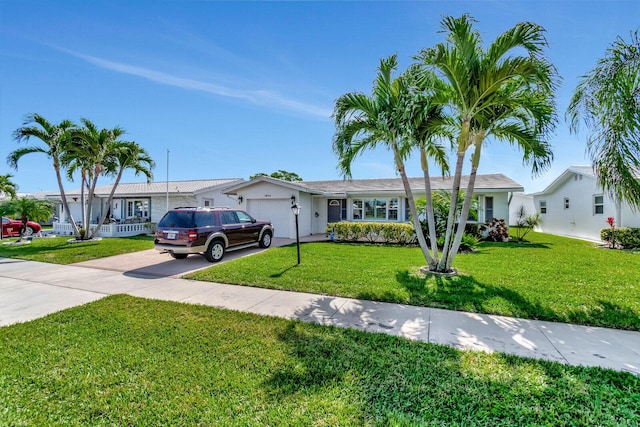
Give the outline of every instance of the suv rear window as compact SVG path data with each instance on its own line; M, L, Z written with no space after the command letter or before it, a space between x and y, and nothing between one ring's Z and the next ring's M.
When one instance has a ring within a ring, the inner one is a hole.
M194 211L168 211L158 224L158 227L165 227L188 228L194 228Z

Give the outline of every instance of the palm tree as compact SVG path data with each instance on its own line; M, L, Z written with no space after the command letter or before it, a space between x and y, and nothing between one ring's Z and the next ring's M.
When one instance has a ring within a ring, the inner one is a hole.
M396 168L401 177L419 243L426 260L430 266L436 265L437 261L429 251L424 235L421 229L414 198L405 169L404 161L409 154L413 142L429 134L426 129L411 134L412 120L418 108L415 103L409 101L416 97L411 88L412 80L411 76L393 78L392 73L397 69L397 60L395 54L381 61L371 97L361 93L348 93L338 98L334 112L336 127L333 148L339 159L339 168L345 177L351 177L351 166L354 159L364 151L376 148L379 143L392 151ZM428 108L423 108L422 115L414 120L425 126L429 123Z
M587 148L600 186L618 200L625 200L636 208L640 208L640 41L637 30L631 34L629 43L620 37L607 49L605 57L599 60L596 67L581 79L574 93L566 114L571 124L571 130L577 133L581 119L591 132L587 141Z
M71 180L75 172L79 172L81 177L81 199L83 208L82 221L85 234L79 238L89 238L94 234L90 229L90 222L92 210L92 202L99 176L113 172L113 157L120 143L119 139L125 132L122 128L106 129L99 130L93 122L86 118L81 118L83 127L74 129L71 133L74 143L68 147L63 160L68 164L67 175ZM85 188L87 192L85 197Z
M14 176L10 174L6 174L4 175L0 175L0 193L7 195L9 195L11 199L14 199L16 196L17 185L10 179Z
M20 242L27 227L27 221L37 221L49 219L53 213L53 207L50 201L44 200L40 200L28 197L22 197L13 199L0 205L0 215L13 215L20 218L22 225L20 232L18 241Z
M449 174L448 156L446 149L439 142L441 137L451 138L446 125L447 118L444 114L442 104L436 101L439 91L443 88L438 87L439 81L435 79L433 74L425 71L418 66L414 65L404 74L410 83L412 97L409 101L409 106L407 115L408 123L404 131L409 134L411 143L405 145L409 149L418 147L425 188L425 210L429 238L434 267L439 263L439 258L437 240L437 230L434 210L429 167L429 162L431 158L440 169L442 176Z
M553 157L550 146L545 139L555 124L554 90L557 83L556 70L542 55L543 48L547 46L543 28L535 24L526 22L518 24L497 37L487 50L483 49L481 36L473 28L474 19L465 14L459 18L445 17L442 22L442 27L448 34L446 43L439 43L435 47L423 50L417 58L429 70L433 70L445 85L440 93L446 102L457 128L456 149L456 164L452 187L452 200L456 200L460 192L463 163L467 152L472 149L470 174L463 206L457 228L455 218L455 204L451 203L442 257L436 271L449 272L461 242L472 201L476 175L479 164L482 146L489 137L505 141L522 149L524 153L524 163L532 165L533 174L537 174L548 167Z
M155 162L150 157L147 151L134 142L121 141L114 144L112 152L107 163L107 169L108 173L116 175L116 179L112 187L107 201L106 206L110 207L112 202L113 196L118 185L125 170L133 170L135 175L142 174L147 177L147 182L150 182L153 177L152 170L155 166ZM98 222L98 227L103 224L107 216L109 209L108 207L103 213ZM93 237L93 232L89 237Z
M70 210L67 200L62 181L61 170L64 168L60 158L66 150L72 138L70 132L77 126L69 120L64 120L56 125L52 124L39 114L35 113L28 116L22 126L14 132L14 137L17 142L28 141L32 138L39 139L44 145L44 147L36 146L30 146L17 149L10 153L7 158L8 165L17 170L18 166L18 162L24 155L34 153L41 153L46 155L52 160L61 197L63 208L66 212L67 217L73 228L76 235L78 234L78 230Z

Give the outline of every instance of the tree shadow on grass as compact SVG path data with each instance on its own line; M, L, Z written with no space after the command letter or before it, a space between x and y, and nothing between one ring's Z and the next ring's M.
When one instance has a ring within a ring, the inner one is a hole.
M613 327L621 329L640 330L640 316L632 310L606 301L599 300L596 306L559 312L537 300L530 299L515 291L506 287L492 285L480 282L472 276L461 275L448 277L444 276L434 276L427 278L423 276L412 274L406 270L396 272L396 279L409 293L409 304L473 312L502 315L521 318L573 323L592 326L607 327Z
M479 353L458 351L448 347L404 340L384 334L369 334L351 329L329 328L293 322L283 327L277 338L285 344L290 357L261 383L270 400L279 404L284 402L306 408L312 418L319 411L323 420L334 418L350 425L388 425L465 424L472 420L489 419L498 424L526 416L530 423L553 424L558 413L571 417L582 416L580 407L567 403L566 395L571 394L576 380L580 382L585 408L589 408L602 381L609 377L622 384L616 393L624 397L625 387L634 386L634 376L627 374L577 368L545 361L530 360L502 354L483 355ZM562 391L553 394L539 392L538 381L552 382L568 376L573 381L561 380L556 384ZM313 305L331 311L331 298L324 298ZM596 409L591 414L593 420L603 416L603 411ZM633 406L633 399L627 398L623 404L628 409ZM604 412L618 411L613 405L607 405ZM314 401L320 395L322 400L310 406L306 400ZM356 317L366 317L366 312L353 312ZM537 411L542 405L549 410ZM581 376L577 371L590 373ZM294 424L301 420L289 419Z
M553 245L552 243L523 241L524 242L510 241L508 242L483 242L481 247L493 247L495 246L503 248L516 249L551 249Z

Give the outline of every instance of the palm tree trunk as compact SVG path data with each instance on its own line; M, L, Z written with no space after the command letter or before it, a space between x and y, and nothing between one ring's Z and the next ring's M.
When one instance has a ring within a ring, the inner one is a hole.
M423 171L425 186L426 211L427 215L428 229L431 246L431 249L435 267L439 262L438 256L439 258L437 243L437 239L435 227L435 220L433 206L433 202L427 156L425 150L421 149L420 153L421 157L421 163Z
M413 195L406 173L403 160L400 155L396 142L393 140L391 144L394 155L396 166L400 174L407 198L414 227L419 245L428 264L430 269L436 265L433 258L429 252L427 243L421 228Z
M97 185L98 175L97 170L94 174L93 178L90 182L89 190L88 194L87 215L87 238L89 239L93 238L96 233L97 228L101 225L99 223L95 229L91 230L91 222L92 206L95 193L95 189Z
M79 235L79 231L77 225L74 220L71 211L69 207L61 177L59 164L54 163L54 168L55 170L61 197L62 204L67 216L68 220L72 226L73 232L76 237ZM62 218L59 219L62 220Z
M112 201L115 190L118 185L123 174L123 170L122 167L119 171L115 181L112 187L109 195L107 201L107 205L106 203L107 208L104 212L99 220L95 233L97 236L97 232L106 219L107 216L111 208ZM93 233L92 236L93 238Z
M467 187L464 201L454 241L446 260L446 270L450 271L454 259L459 249L463 235L465 230L474 190L476 177L480 158L482 144L484 137L484 133L480 133L476 137L474 153L472 157L472 166Z
M456 167L452 187L450 206L447 223L444 246L443 247L442 257L437 267L437 271L442 272L449 272L446 264L450 251L450 246L452 234L454 233L455 223L455 215L457 207L457 201L459 196L461 179L463 163L465 152L459 148L457 156Z

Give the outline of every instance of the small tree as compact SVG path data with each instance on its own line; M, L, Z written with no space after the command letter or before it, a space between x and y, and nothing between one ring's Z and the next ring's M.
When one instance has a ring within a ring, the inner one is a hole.
M610 248L613 249L615 248L616 239L615 238L615 233L616 229L615 224L615 218L613 217L608 217L607 220L608 225L609 223L610 231L610 238L609 240L610 244Z
M19 235L18 241L21 241L27 226L27 221L37 221L49 219L53 213L53 207L50 201L44 200L40 200L28 197L20 197L0 204L0 215L12 215L21 220L22 224Z
M524 205L520 205L515 214L516 236L518 242L523 242L525 237L533 228L538 226L542 224L542 218L540 214L536 213L529 215Z
M16 197L17 185L10 179L14 176L10 174L0 175L0 193L7 195L12 199Z
M250 176L250 179L253 179L257 177L263 176L267 176L281 180L294 182L295 181L302 181L303 179L296 173L283 170L279 170L269 174L263 173L261 172L254 175Z

